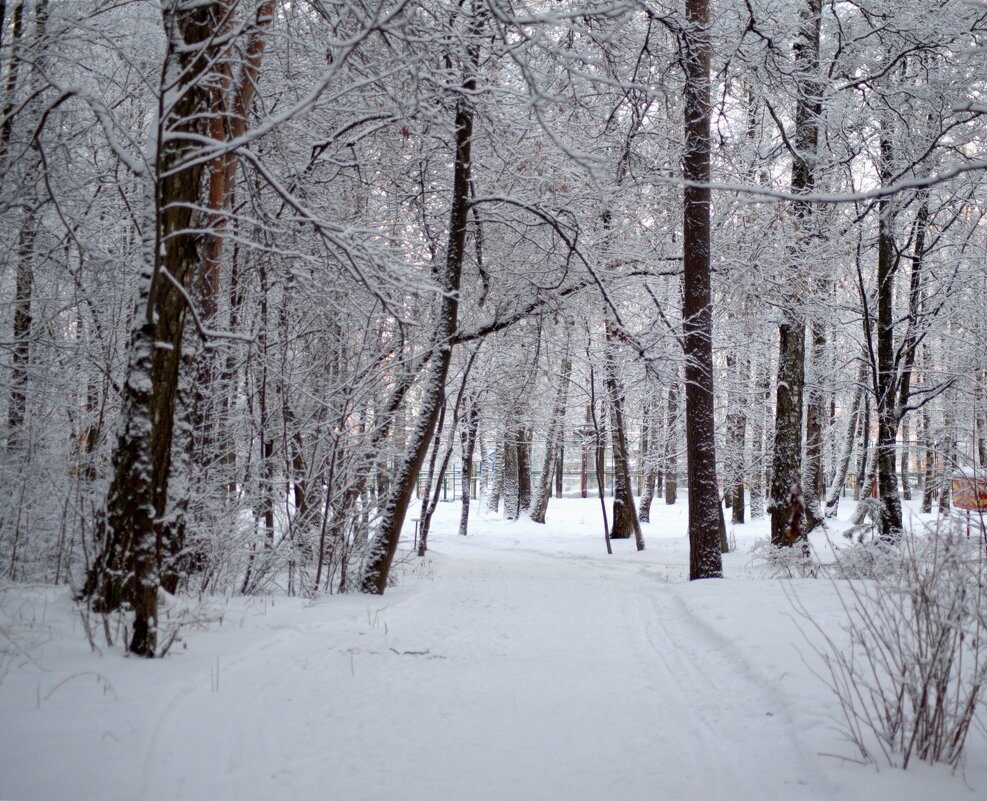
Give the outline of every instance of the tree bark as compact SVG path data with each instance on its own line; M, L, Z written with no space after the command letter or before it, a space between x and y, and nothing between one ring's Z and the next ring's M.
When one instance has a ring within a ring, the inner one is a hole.
M677 461L678 444L678 394L677 385L674 381L669 387L666 408L666 436L664 446L664 500L666 505L674 505L677 501Z
M784 312L785 318L779 329L779 354L774 445L772 464L771 495L768 506L771 519L771 543L777 546L793 545L806 536L802 479L802 427L805 349L805 321L796 297ZM801 10L799 32L793 47L797 87L792 174L791 183L793 194L810 193L815 185L815 169L820 108L818 77L821 16L821 0L805 0ZM797 199L793 204L793 214L797 228L791 253L793 269L806 279L804 264L811 239L808 227L814 211L811 203Z
M536 488L530 510L530 519L537 523L545 523L545 518L553 476L553 472L556 468L564 432L565 415L567 406L569 382L572 368L570 327L567 322L565 329L565 338L562 361L549 430L546 440L546 447L542 470Z
M466 536L468 532L468 525L473 477L472 464L478 434L480 413L476 397L471 395L466 416L466 425L461 435L462 457L462 475L461 512L458 532L460 536Z
M827 494L825 515L829 517L836 517L839 501L848 475L853 453L855 438L861 415L861 407L864 400L863 395L866 378L866 359L861 359L857 383L850 406L850 417L848 421L846 434L835 473Z
M157 594L162 553L170 551L159 522L165 518L177 387L187 309L186 298L195 285L200 264L194 210L202 206L203 164L196 159L199 141L206 137L209 102L208 79L215 56L215 34L223 3L197 0L173 0L162 8L167 44L160 99L164 109L165 88L174 102L160 115L153 206L153 243L142 278L143 286L128 348L129 358L122 399L120 432L113 456L113 470L105 516L100 522L103 547L87 577L84 594L95 599L95 607L108 612L128 600L136 613L129 650L141 656L155 656L157 636ZM178 75L177 86L167 86Z
M817 320L812 322L811 331L812 345L811 349L813 378L808 387L806 395L805 426L805 458L803 486L804 490L807 526L806 533L810 532L824 521L825 484L823 466L823 454L825 419L825 399L822 383L824 377L822 367L826 352L827 341L823 325Z
M474 112L469 100L476 88L474 73L479 57L478 45L469 45L470 70L462 85L462 91L457 101L454 127L455 137L452 198L446 259L440 275L441 298L431 345L433 353L425 379L416 425L410 439L411 451L395 475L392 488L381 511L381 518L365 568L361 587L364 592L380 595L384 592L407 510L416 481L434 432L452 354L452 340L458 324L459 295L464 261L472 161L471 156ZM474 36L479 33L480 21L477 17L470 26Z
M726 423L727 455L725 462L726 481L725 486L725 499L727 507L731 509L731 520L733 524L743 524L745 520L745 447L747 420L745 397L748 377L747 360L743 358L739 359L732 354L727 357L727 370L731 375L733 385L728 395L728 409Z
M684 101L685 147L683 165L685 178L683 228L683 332L685 356L686 431L689 493L690 580L723 577L719 530L721 511L716 475L712 346L712 304L710 270L710 163L711 155L710 12L708 0L685 0L686 27L681 41L685 72Z
M652 386L647 386L646 391L646 399L644 404L640 451L640 468L643 474L642 489L639 501L639 522L650 522L650 510L656 489L659 473L659 467L656 460L657 442L658 437L657 424L658 405Z
M770 396L770 367L765 360L760 360L756 369L754 408L751 420L751 432L752 466L750 472L750 494L749 503L751 519L758 519L764 516L765 469L767 463L765 437L765 422L768 417L767 407Z

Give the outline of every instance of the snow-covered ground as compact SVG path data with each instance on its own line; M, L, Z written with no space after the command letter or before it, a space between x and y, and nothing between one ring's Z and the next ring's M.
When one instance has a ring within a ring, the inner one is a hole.
M459 504L441 504L426 559L407 558L399 585L382 597L338 596L311 602L280 597L206 600L196 613L212 621L188 629L166 659L150 661L123 658L119 647L92 654L66 590L37 586L0 586L0 798L18 801L253 801L406 801L597 801L781 800L926 801L987 798L987 741L982 727L971 733L964 772L917 763L906 772L856 764L854 749L835 732L839 706L815 673L821 663L801 634L788 596L794 593L825 629L840 637L838 601L833 586L825 580L778 581L759 577L748 552L755 539L766 535L763 521L736 527L737 551L725 557L726 580L687 583L686 504L653 506L654 523L644 525L647 551L636 553L632 542L614 542L614 556L605 553L598 500L551 500L547 526L474 516L471 537L456 537Z

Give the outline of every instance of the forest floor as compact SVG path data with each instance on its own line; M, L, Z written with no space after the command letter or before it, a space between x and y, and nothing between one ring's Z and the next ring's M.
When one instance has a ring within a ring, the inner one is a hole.
M206 599L191 606L203 622L188 628L164 660L125 659L119 646L92 653L66 589L6 584L0 592L0 798L15 801L350 801L706 801L937 801L987 798L987 739L982 726L971 733L964 771L917 763L907 771L860 765L853 747L838 735L839 706L819 676L821 663L790 600L794 595L837 642L843 635L836 587L828 580L779 581L762 577L749 549L766 532L763 520L733 529L739 548L725 557L726 580L688 583L685 505L655 504L642 554L629 541L614 542L614 556L606 555L598 500L552 499L546 526L475 515L469 538L455 536L459 504L441 504L426 559L406 557L399 584L381 597L346 595L308 601L280 596Z

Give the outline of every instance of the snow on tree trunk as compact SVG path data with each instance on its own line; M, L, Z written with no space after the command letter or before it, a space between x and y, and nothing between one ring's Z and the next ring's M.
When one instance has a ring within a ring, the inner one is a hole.
M102 611L111 611L126 601L133 607L135 616L130 651L141 656L155 656L157 642L157 596L161 554L171 551L170 543L163 542L176 400L189 292L196 286L200 264L195 210L203 205L202 192L204 165L199 157L199 142L208 135L209 83L217 42L214 37L224 4L194 0L173 0L162 7L167 48L162 76L161 103L152 214L153 249L146 257L133 329L128 346L129 356L105 517L100 521L102 545L82 592Z

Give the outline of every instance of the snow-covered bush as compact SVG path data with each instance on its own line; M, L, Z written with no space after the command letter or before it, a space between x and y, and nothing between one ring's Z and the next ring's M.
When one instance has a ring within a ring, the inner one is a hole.
M750 550L751 566L756 572L767 578L793 579L798 578L815 578L818 574L819 565L813 557L807 543L801 546L797 544L793 546L777 546L765 539L758 539Z
M987 567L980 538L968 539L955 523L944 522L939 529L902 539L899 559L884 558L883 567L889 571L883 578L861 579L861 560L855 556L847 565L846 580L836 582L846 616L844 628L850 642L832 637L813 619L811 611L794 601L801 616L820 634L825 645L818 651L829 673L825 680L839 699L843 719L841 729L865 761L877 763L879 756L890 765L906 768L913 757L956 767L962 758L966 735L976 715L982 686L987 676ZM867 559L877 556L869 550Z
M878 539L854 543L840 548L836 553L836 560L826 565L826 573L831 577L837 579L869 579L878 580L899 574L903 567L902 560L908 558L908 551L903 549L902 543L891 543Z

